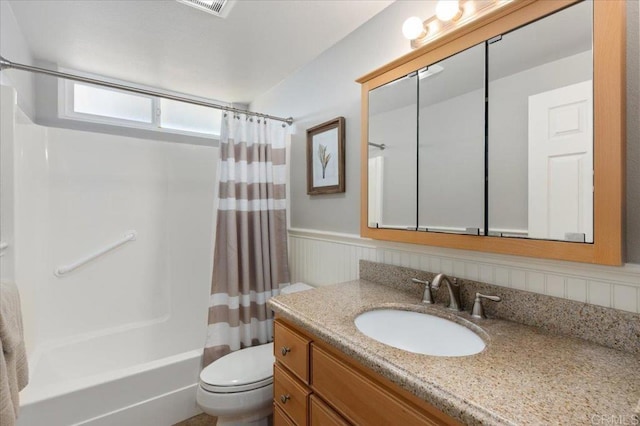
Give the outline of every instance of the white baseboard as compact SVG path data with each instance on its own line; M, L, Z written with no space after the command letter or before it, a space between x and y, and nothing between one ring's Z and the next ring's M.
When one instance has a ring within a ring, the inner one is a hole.
M305 229L289 229L289 248L292 282L300 281L319 286L357 279L361 259L424 270L436 273L443 272L458 277L614 308L640 314L640 265L632 264L616 267L502 255L365 239L356 235Z

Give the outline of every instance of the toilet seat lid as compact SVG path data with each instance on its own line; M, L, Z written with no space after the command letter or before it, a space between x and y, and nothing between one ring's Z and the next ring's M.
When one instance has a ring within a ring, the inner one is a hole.
M241 392L259 388L271 384L273 380L273 365L275 361L273 354L273 342L268 344L246 348L226 355L207 366L200 374L200 379L202 387L210 392L223 393Z

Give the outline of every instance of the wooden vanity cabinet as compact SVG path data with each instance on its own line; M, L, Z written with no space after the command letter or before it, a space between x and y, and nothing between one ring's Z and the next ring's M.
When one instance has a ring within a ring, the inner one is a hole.
M274 425L318 425L325 426L398 424L396 425L460 425L459 422L364 366L328 344L296 327L285 320L277 318L275 324L274 348L276 360L274 367Z
M287 325L283 321L277 320L274 325L274 354L276 361L274 368L274 405L276 409L280 409L279 416L274 415L274 424L279 425L294 425L303 426L308 424L308 409L310 391L309 372L309 355L311 339Z

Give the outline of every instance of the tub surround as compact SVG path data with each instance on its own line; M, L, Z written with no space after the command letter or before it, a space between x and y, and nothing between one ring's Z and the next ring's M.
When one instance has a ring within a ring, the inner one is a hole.
M465 424L589 424L592 420L617 416L632 421L640 396L639 354L609 348L575 337L553 334L541 328L498 319L475 320L466 312L458 314L445 309L441 302L447 298L435 292L437 305L427 306L420 304L422 288L404 279L413 277L409 270L391 270L378 265L361 265L364 277L384 281L385 285L363 279L319 288L315 291L276 297L269 304L278 315L323 340L357 361ZM466 357L433 357L406 352L377 342L365 336L356 329L353 320L359 313L381 307L404 308L469 322L482 329L487 348L478 355ZM543 310L551 304L533 300L519 307L503 308L504 312L534 310ZM589 315L579 321L609 321L607 316ZM506 297L501 304L515 303L514 294L502 292ZM489 316L498 313L491 303L484 303ZM466 310L470 305L468 288L463 294ZM563 321L549 307L548 316ZM631 348L632 342L621 344L619 348ZM428 279L429 275L423 272L418 278ZM467 280L461 285L472 287Z
M64 426L72 424L113 425L168 424L200 413L194 402L201 364L203 338L206 334L207 299L211 270L211 235L217 148L170 143L35 125L15 105L16 90L3 86L0 91L2 96L2 181L15 189L15 198L1 214L15 220L7 230L12 245L2 258L1 272L17 284L21 295L26 346L30 371L29 384L21 393L18 426ZM133 229L137 231L137 240L60 278L52 274L56 268L86 255ZM16 152L4 163L7 146Z

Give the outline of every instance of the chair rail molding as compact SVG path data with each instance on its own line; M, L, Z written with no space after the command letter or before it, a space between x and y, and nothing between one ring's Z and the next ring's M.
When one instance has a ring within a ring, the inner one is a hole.
M622 266L607 266L504 255L367 239L357 235L310 229L290 228L289 233L289 255L292 282L302 281L317 286L325 285L359 279L359 260L366 260L423 270L437 273L441 272L462 278L613 308L640 314L640 264L628 263Z

